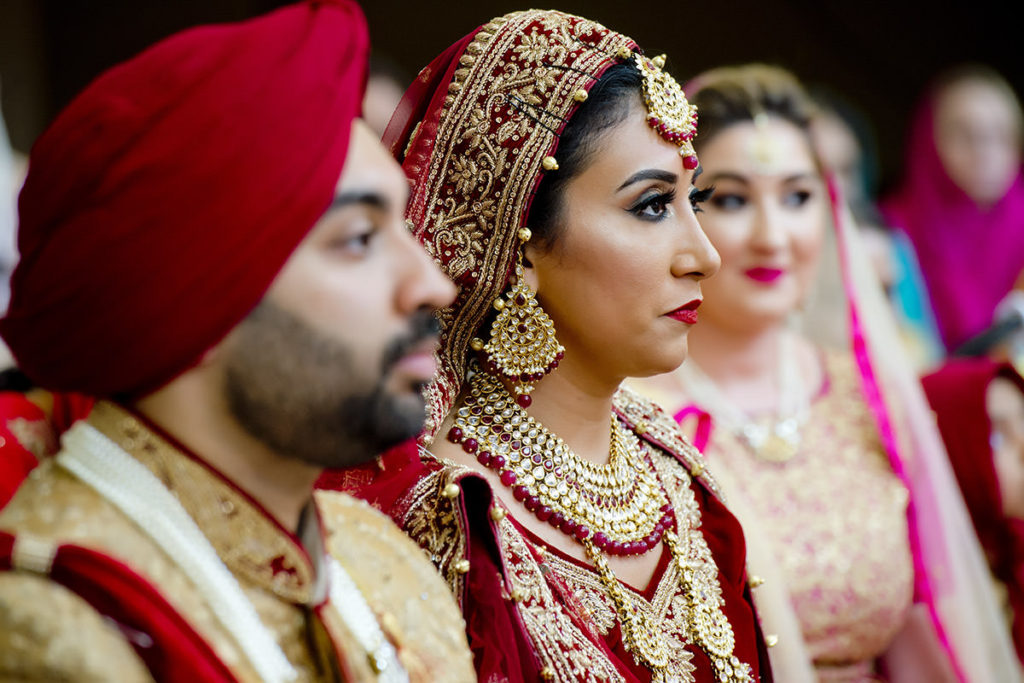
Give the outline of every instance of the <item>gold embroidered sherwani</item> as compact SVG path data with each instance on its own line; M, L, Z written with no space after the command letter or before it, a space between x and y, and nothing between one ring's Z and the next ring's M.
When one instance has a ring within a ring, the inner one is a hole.
M354 498L335 492L316 493L316 510L309 509L301 540L283 529L249 497L198 460L182 452L129 413L109 403L98 403L88 422L140 462L171 491L213 547L302 681L376 681L368 656L327 598L327 550L338 560L363 595L412 681L475 681L462 620L448 590L427 559L386 517ZM120 561L152 585L208 645L238 681L260 680L232 635L215 616L188 574L124 512L60 465L60 456L36 468L0 517L0 529L16 536L10 571L0 572L0 680L150 681L154 679L139 653L145 651L149 635L114 625L84 599L48 576L48 563L59 544L82 546Z

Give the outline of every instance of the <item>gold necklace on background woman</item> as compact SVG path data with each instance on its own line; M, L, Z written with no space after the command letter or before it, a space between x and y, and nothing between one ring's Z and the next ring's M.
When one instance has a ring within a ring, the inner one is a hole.
M791 332L785 331L779 335L776 371L778 401L773 415L756 418L749 415L733 402L709 375L703 371L694 359L687 360L677 371L692 402L709 413L716 423L727 430L756 457L769 462L782 463L789 461L798 453L801 440L801 428L808 418L810 407L808 392L799 369L796 340Z

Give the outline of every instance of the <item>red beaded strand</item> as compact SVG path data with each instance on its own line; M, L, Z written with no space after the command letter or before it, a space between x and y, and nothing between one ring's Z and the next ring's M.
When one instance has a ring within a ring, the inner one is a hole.
M551 362L545 366L541 372L531 373L522 373L518 375L510 375L502 371L486 352L481 351L476 354L480 365L490 374L502 376L512 383L527 385L538 382L558 367L560 362L564 357L564 351L558 351ZM516 403L524 409L532 406L532 398L529 393L517 393L515 397Z
M498 472L501 484L512 491L513 498L539 519L579 542L591 537L591 530L585 525L576 522L541 502L540 498L523 484L516 485L518 475L508 467L508 461L504 456L481 449L478 441L474 438L467 438L459 427L453 426L446 435L449 441L460 446L466 454L474 455L482 465ZM675 525L675 514L671 503L667 503L661 507L662 516L648 535L641 540L624 542L611 540L602 532L593 533L592 543L606 553L617 556L640 555L656 547L661 541L663 533ZM498 438L527 457L530 453L524 453L519 443L511 438L510 433L502 431ZM471 411L484 418L478 407L472 406ZM533 454L532 461L537 462L544 459L538 454Z

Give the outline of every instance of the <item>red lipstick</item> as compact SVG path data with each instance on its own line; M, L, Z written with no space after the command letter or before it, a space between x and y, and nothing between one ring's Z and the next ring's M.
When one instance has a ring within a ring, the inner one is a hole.
M703 301L700 299L695 299L680 307L664 315L687 324L692 325L698 323L698 318L697 309Z
M779 268L755 267L746 270L744 273L747 277L757 282L765 283L769 283L773 282L782 276L786 271Z

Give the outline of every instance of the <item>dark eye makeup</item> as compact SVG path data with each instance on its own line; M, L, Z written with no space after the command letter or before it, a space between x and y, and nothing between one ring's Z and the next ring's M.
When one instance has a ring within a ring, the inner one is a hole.
M642 195L638 201L627 210L642 220L655 221L662 220L668 213L668 207L676 198L677 194L675 189L666 192L657 190L649 191Z

